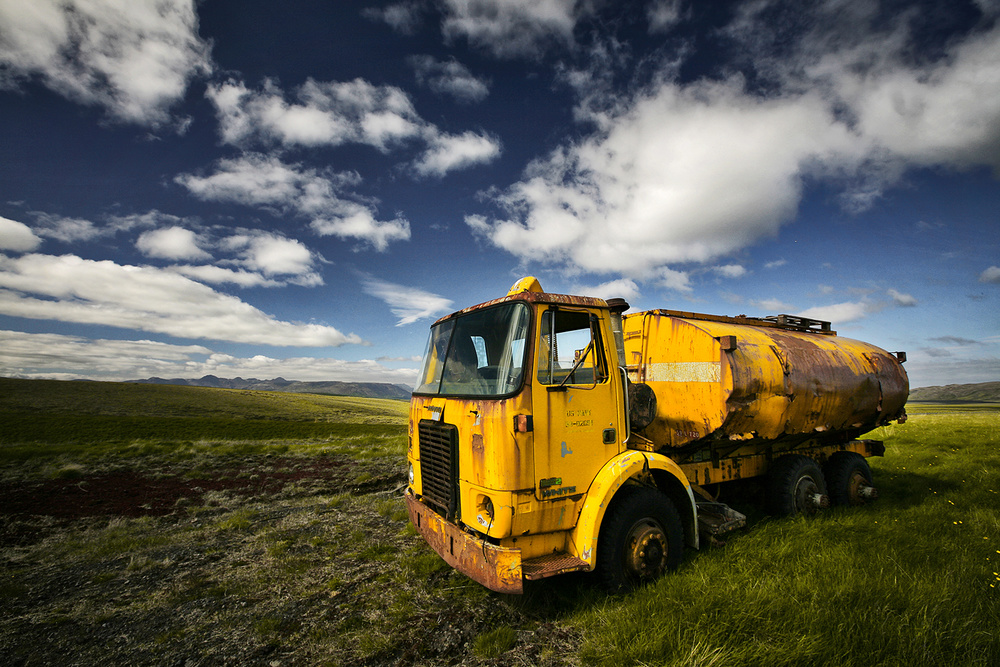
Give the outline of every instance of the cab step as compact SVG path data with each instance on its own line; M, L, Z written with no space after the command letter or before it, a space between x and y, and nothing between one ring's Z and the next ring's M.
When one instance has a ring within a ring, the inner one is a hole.
M529 580L536 580L568 572L588 570L589 566L586 562L568 553L562 552L557 552L550 554L533 558L523 561L521 565L524 579Z

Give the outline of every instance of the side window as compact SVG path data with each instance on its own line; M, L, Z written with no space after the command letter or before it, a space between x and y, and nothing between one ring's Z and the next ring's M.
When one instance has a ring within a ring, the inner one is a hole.
M590 312L550 309L542 315L538 348L537 375L539 383L550 384L592 385L606 380L606 367L598 327L592 326Z

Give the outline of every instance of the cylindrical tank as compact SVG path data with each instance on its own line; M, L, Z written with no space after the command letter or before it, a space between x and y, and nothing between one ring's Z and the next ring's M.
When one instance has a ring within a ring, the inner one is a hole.
M625 315L623 326L626 359L631 382L647 384L655 395L655 409L640 424L639 434L659 448L693 447L717 441L755 441L792 444L806 440L848 440L889 421L905 418L904 405L908 396L908 379L898 357L872 345L837 336L825 322L782 316L772 319L718 317L668 311L647 311Z

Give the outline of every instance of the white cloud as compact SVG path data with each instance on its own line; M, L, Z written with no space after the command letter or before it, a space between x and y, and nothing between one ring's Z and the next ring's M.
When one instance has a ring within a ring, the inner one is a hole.
M242 358L219 353L200 345L175 345L146 340L89 339L81 337L56 334L36 334L13 331L0 331L0 376L69 379L82 378L110 381L134 380L149 377L174 377L197 378L209 374L221 377L250 377L269 378L280 377L301 381L355 381L396 383L412 385L416 379L418 358L411 367L394 369L372 360L346 361L337 359L305 357L275 358L263 355Z
M206 339L280 346L336 346L348 343L359 344L364 342L355 334L344 334L330 326L280 321L233 296L217 292L172 270L143 266L120 265L110 261L91 261L72 255L57 256L33 254L13 259L0 254L0 313L10 316L109 326L167 334L183 338Z
M788 262L784 259L780 259L773 261L769 262L764 265L764 268L769 269L775 269L783 266Z
M814 307L795 314L803 317L828 321L835 325L858 320L864 318L868 313L868 305L863 302L843 302L843 303Z
M463 65L453 58L446 61L439 61L429 55L411 56L408 61L415 72L417 82L422 85L427 85L434 93L450 95L457 101L467 103L480 102L488 96L489 89L485 81L476 77Z
M902 293L894 289L888 289L887 294L891 297L895 305L903 307L912 307L918 305L917 299L910 294Z
M742 277L747 274L747 270L742 265L732 264L712 267L711 270L720 276L725 278L734 279Z
M450 171L490 162L498 157L501 149L499 141L490 136L469 131L459 135L437 135L430 142L428 149L413 165L417 175L440 177Z
M453 302L441 296L416 288L396 284L369 277L365 277L362 284L364 291L388 304L392 313L399 319L396 326L402 326L410 324L422 319L430 319L446 313L451 309Z
M530 166L523 179L496 198L512 217L492 221L486 230L493 243L524 259L557 262L596 272L616 272L640 278L675 263L712 261L776 233L781 224L793 215L800 199L804 174L818 161L851 149L851 137L817 96L806 95L770 100L748 96L738 78L722 83L699 83L684 87L668 84L655 87L609 117L606 129L578 143L557 150Z
M283 281L266 278L259 273L242 270L235 270L213 265L177 265L169 267L170 270L203 283L222 284L232 284L242 287L275 287L285 285Z
M297 284L311 286L322 284L322 280L315 269L315 257L312 251L301 242L272 233L258 232L249 232L228 237L221 242L222 247L240 253L245 266L268 277L281 276L295 276Z
M590 12L592 3L569 0L442 0L441 5L444 15L442 31L447 41L465 38L471 45L480 47L498 57L507 58L538 55L552 44L571 48L574 44L573 31L578 19Z
M574 285L572 293L578 295L593 296L604 299L617 298L622 298L627 301L635 299L639 296L640 292L638 285L633 280L625 278L605 282L594 286Z
M211 258L210 254L200 247L198 235L191 230L176 226L145 232L139 236L135 246L145 255L149 257L179 260L201 260Z
M198 37L198 24L194 0L164 0L154 3L123 0L32 0L28 2L0 1L0 61L10 73L6 82L8 86L16 85L16 79L37 77L49 88L70 99L84 104L101 106L116 120L158 127L168 121L170 108L182 99L190 80L211 71L210 44Z
M378 221L369 206L343 198L343 189L358 184L359 178L354 172L332 173L304 167L298 164L287 165L277 157L252 153L236 158L219 160L213 174L205 176L181 174L174 180L202 200L239 203L247 206L271 208L312 218L311 227L320 235L334 235L368 242L378 250L385 250L390 241L410 239L409 222L402 218L385 221Z
M663 267L655 272L654 277L656 284L671 290L680 292L689 293L694 290L690 283L690 276L687 272L674 270L666 267Z
M990 283L1000 283L1000 267L994 266L990 266L981 273L979 277L979 282Z
M349 143L367 144L384 151L411 139L420 137L426 125L416 112L405 91L391 86L375 86L361 79L345 82L319 82L309 79L295 91L296 102L288 102L283 91L273 81L265 80L262 90L249 90L243 82L231 79L224 83L209 85L206 95L215 105L223 142L241 146L257 143L291 146L333 146Z
M18 252L28 252L36 249L42 243L42 239L35 235L29 227L23 223L0 216L0 249Z
M33 213L36 220L36 230L38 234L66 243L72 243L78 241L89 241L106 234L108 230L104 230L88 219L66 217L44 213Z
M940 166L962 168L986 165L1000 172L1000 26L986 25L939 47L940 55L915 62L913 53L924 53L912 21L930 19L909 11L887 20L868 3L827 2L809 6L778 0L742 4L728 32L735 52L745 52L744 66L754 74L752 87L739 75L679 84L677 61L663 62L661 75L644 88L625 95L599 83L607 78L606 68L624 72L627 61L596 57L589 72L574 73L579 101L575 116L596 128L583 138L566 143L529 166L520 180L505 190L488 193L501 213L469 217L470 226L522 260L555 263L571 270L613 273L644 280L662 268L717 261L772 236L797 213L805 183L818 178L841 189L841 203L850 212L869 207L913 167ZM498 9L496 22L506 15Z

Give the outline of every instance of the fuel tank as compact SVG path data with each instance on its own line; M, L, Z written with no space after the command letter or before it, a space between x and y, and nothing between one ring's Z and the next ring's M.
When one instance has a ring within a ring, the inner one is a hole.
M768 318L724 317L655 309L623 316L624 351L630 380L639 390L631 408L633 432L650 441L655 449L693 448L721 441L757 441L763 445L786 444L791 447L800 441L847 441L890 420L905 420L904 406L908 396L908 379L902 364L904 353L890 353L870 344L837 336L828 322L784 315Z

